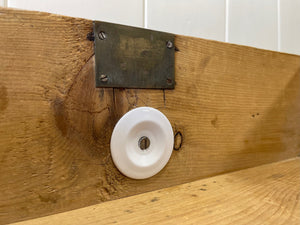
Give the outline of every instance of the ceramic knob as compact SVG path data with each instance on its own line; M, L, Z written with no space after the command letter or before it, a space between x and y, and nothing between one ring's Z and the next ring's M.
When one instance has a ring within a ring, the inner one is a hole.
M111 153L113 161L117 168L125 175L134 179L143 179L148 178L156 174L163 169L169 160L173 150L174 137L172 127L169 121L165 115L156 109L149 107L140 107L127 112L118 122L113 131L111 139Z

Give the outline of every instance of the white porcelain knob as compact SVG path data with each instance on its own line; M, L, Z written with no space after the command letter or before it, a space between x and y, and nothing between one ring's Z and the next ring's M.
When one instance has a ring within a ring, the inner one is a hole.
M156 109L149 107L140 107L127 112L118 122L113 131L111 139L111 154L115 165L123 174L131 178L138 179L143 179L151 177L161 171L168 162L173 150L174 137L172 127L169 121L165 115Z

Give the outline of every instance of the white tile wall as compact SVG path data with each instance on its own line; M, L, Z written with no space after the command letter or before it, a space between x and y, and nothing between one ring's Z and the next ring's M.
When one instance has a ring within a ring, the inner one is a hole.
M8 0L8 7L11 7L23 9L34 10L47 12L76 17L80 17L89 19L106 21L111 22L136 26L143 27L143 0L128 0L124 1L120 0Z
M6 5L6 0L0 0L0 7L5 7Z
M265 49L278 50L278 33L277 26L278 22L277 17L277 0L229 0L228 11L228 42L252 46Z
M147 13L148 28L180 34L200 37L222 41L225 41L225 0L191 0L187 1L179 0L148 0Z
M136 26L165 31L180 34L193 36L240 44L273 50L277 50L300 55L300 0L187 0L90 0L0 0L0 6L5 6L23 9L43 11L65 15L90 19L99 20Z
M280 15L280 50L286 52L300 55L300 0L282 0L280 3L280 10L281 8Z

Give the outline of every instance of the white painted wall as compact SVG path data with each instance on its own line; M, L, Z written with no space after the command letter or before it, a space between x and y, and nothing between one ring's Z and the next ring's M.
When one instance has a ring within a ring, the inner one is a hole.
M272 50L281 51L294 54L300 54L300 0L125 0L19 0L0 0L0 6L6 6L16 8L49 12L64 15L124 24L192 36L245 45Z

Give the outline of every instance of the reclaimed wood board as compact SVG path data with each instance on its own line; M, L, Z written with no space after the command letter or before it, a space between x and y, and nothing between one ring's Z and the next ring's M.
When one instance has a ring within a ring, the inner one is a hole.
M290 160L282 162L270 164L226 174L172 187L100 204L72 211L18 223L15 225L43 225L62 224L66 225L103 224L128 224L132 225L153 224L248 224L270 224L275 225L279 224L300 225L300 158L295 158Z
M108 89L96 89L94 81L94 54L93 43L86 38L87 34L92 31L92 21L37 12L6 9L0 9L0 224L28 219L52 214L192 181L202 178L294 157L300 153L300 56L286 54L208 40L177 35L175 39L175 44L178 50L175 54L175 69L176 83L175 90ZM167 166L157 175L152 178L140 181L127 178L116 169L111 159L109 145L111 133L115 124L121 116L129 110L140 106L149 106L159 109L168 117L176 135L176 148Z

